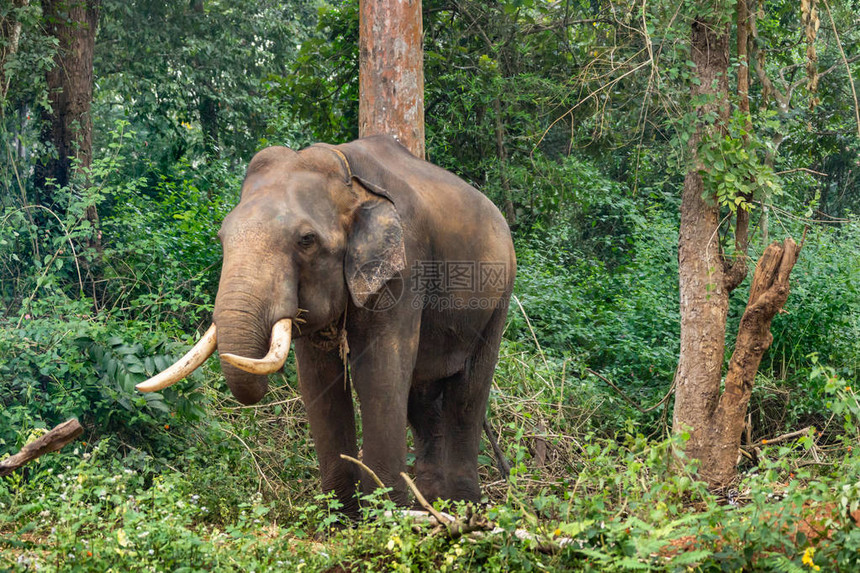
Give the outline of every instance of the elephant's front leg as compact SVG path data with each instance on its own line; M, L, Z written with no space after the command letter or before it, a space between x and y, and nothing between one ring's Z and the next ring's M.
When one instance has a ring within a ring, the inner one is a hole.
M376 313L375 319L364 324L355 332L350 332L350 354L351 376L359 398L361 411L363 462L372 469L387 487L392 487L391 499L401 505L407 505L408 499L406 484L400 475L406 468L406 442L408 398L418 344L418 316L385 319L382 315L397 312L392 309L386 312ZM366 494L378 487L369 476L362 476L362 489Z
M313 345L308 339L303 338L295 341L295 353L297 361L299 383L303 401L305 405L319 462L322 488L326 492L333 491L343 506L343 512L357 519L359 509L356 490L360 475L354 464L339 457L342 453L353 457L357 455L355 420L351 391L344 377L344 364L337 350L327 352Z

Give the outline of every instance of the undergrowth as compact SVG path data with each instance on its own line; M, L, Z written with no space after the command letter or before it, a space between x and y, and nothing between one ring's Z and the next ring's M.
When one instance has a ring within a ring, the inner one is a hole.
M649 440L631 427L610 437L595 431L594 417L604 403L583 385L557 405L560 376L569 376L567 367L506 344L491 403L491 417L514 469L508 482L498 479L489 445L485 443L481 471L487 499L478 509L497 529L453 538L394 513L382 490L365 500L365 515L360 524L344 523L334 499L317 493L316 466L294 380L284 377L262 405L246 408L216 397L208 385L218 374L209 370L201 388L208 425L160 426L156 432L183 449L184 455L165 460L157 451L132 447L118 436L103 437L42 458L0 482L0 567L21 571L177 570L440 571L568 570L573 571L649 570L654 571L721 570L848 570L858 565L860 532L855 521L860 500L860 454L849 445L860 436L860 405L850 383L829 367L818 366L815 373L827 387L829 412L842 428L841 438L828 445L816 431L773 445L759 444L757 466L747 468L737 489L717 497L696 480L695 466L680 468L674 460L672 439ZM440 508L456 516L467 513L463 504L440 504Z
M425 571L471 571L550 570L591 571L634 570L670 571L703 570L808 570L810 564L828 569L849 570L857 565L860 538L854 518L860 497L859 460L851 454L839 460L844 471L820 474L791 466L792 444L768 451L760 470L744 475L740 493L729 503L708 493L692 473L670 471L670 442L652 442L628 435L621 443L597 439L589 440L573 483L537 487L527 480L513 479L502 498L480 509L496 529L455 539L393 513L382 491L365 500L365 516L360 524L341 524L336 501L324 495L306 496L288 517L280 514L281 502L257 493L233 501L236 513L226 518L212 506L212 485L206 486L197 473L165 470L153 477L130 458L115 458L116 443L108 438L38 462L25 473L0 481L0 566L18 571L193 570ZM442 508L456 515L467 511L462 505L448 504ZM536 471L526 463L520 463L517 479ZM197 471L218 472L201 464ZM517 535L524 530L531 534L524 540ZM220 492L230 487L221 481Z

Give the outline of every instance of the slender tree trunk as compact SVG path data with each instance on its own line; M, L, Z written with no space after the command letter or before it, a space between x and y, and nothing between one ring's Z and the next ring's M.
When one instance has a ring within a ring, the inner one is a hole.
M213 158L218 157L220 144L218 126L218 101L203 93L200 98L198 111L201 123L201 128L204 139L204 151L208 157Z
M39 203L50 207L54 205L51 188L46 181L51 178L57 186L66 186L76 171L89 168L92 160L92 123L90 111L93 94L93 56L100 0L43 0L42 6L47 34L56 37L59 42L54 66L46 75L51 111L44 116L45 123L41 136L43 142L53 145L56 154L43 164L37 165L36 182ZM87 209L87 218L95 228L98 224L98 215L95 205Z
M0 123L5 120L6 114L7 96L11 79L6 73L6 65L13 60L18 50L22 26L19 17L19 11L29 5L29 0L13 0L11 7L0 20L0 67ZM3 179L3 185L7 195L12 195L12 186L17 186L26 215L30 222L35 225L35 220L28 204L25 188L15 176L17 168L13 154L13 145L6 139L5 144L0 150L0 155L3 159L0 170L0 175ZM16 143L14 148L19 159L22 155L20 147L21 137L15 137ZM34 239L32 243L35 255L39 255L38 241ZM0 127L3 131L4 139L7 135L4 128Z
M707 102L698 107L699 122L690 143L692 165L686 176L682 195L679 253L681 341L673 424L674 433L690 433L684 449L687 457L700 460L700 476L713 487L726 487L734 480L741 435L754 379L763 354L771 344L770 323L787 299L789 276L798 251L792 239L770 245L758 262L748 304L742 319L735 347L721 393L722 376L729 294L746 276L745 254L747 242L746 219L738 218L736 228L736 255L732 261L722 254L719 235L720 213L714 192L704 189L700 171L707 168L697 154L702 138L721 137L729 115L728 99L729 32L727 26L717 27L705 20L695 19L691 32L691 59L695 63L697 79L691 89L693 99Z
M699 108L699 124L689 144L693 165L686 175L682 194L679 251L680 308L681 322L680 336L681 342L673 423L674 432L688 431L691 436L685 447L688 457L701 460L702 470L719 466L720 452L712 451L715 444L709 422L718 402L723 361L729 295L723 285L723 270L718 231L720 220L718 203L711 197L705 198L698 147L704 137L713 137L721 128L728 116L728 96L727 75L729 55L728 42L729 37L726 28L715 29L710 22L695 20L692 25L691 44L691 57L696 66L698 81L691 88L693 98L710 97L710 101ZM703 118L715 115L719 120L708 125ZM703 475L709 482L711 476Z
M744 147L748 147L753 128L750 113L749 87L750 83L748 46L749 36L749 12L747 0L737 0L736 10L737 20L736 30L737 40L737 57L738 61L737 76L737 88L738 110L744 117L744 131L742 137ZM749 211L739 205L736 213L734 258L731 265L727 270L727 285L729 293L743 281L747 274L747 267L746 263L749 238ZM749 206L752 200L752 195L744 195L745 206Z
M422 23L421 0L360 0L360 62L359 135L389 134L395 137L417 157L424 158L425 152Z
M17 15L16 11L29 5L29 0L12 0L12 9L8 12L6 16L0 19L0 38L4 39L0 48L0 118L5 117L5 112L6 96L8 92L9 84L9 79L5 72L5 66L14 56L18 49L21 30L21 22L17 19Z

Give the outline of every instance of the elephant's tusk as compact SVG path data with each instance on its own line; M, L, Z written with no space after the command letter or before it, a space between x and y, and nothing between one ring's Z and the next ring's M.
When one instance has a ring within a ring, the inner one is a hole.
M151 392L161 390L174 384L188 375L205 362L208 357L212 355L217 346L216 325L212 324L200 340L179 360L164 371L145 381L136 385L137 390L143 392Z
M262 359L253 359L227 353L221 353L221 358L228 363L242 370L253 374L266 375L279 371L283 366L289 351L291 339L291 329L292 323L291 319L281 319L273 326L269 351Z

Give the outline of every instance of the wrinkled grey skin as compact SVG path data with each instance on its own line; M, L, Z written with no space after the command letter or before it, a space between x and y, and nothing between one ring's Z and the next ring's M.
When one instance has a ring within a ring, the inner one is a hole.
M515 258L509 230L497 208L483 195L452 174L416 158L391 137L377 136L334 147L321 144L296 152L279 146L260 151L249 165L239 205L225 218L219 235L225 256L214 312L219 351L255 358L265 356L272 325L281 318L302 318L293 328L299 383L320 464L322 489L335 492L349 514L357 513L356 483L367 493L376 485L355 466L339 455L358 456L351 382L358 395L362 420L363 460L392 491L393 500L405 505L408 493L399 473L406 469L406 430L409 423L414 436L416 484L428 498L479 500L477 458L485 410L515 273ZM222 361L223 373L234 396L245 405L258 402L267 390L267 377L245 373ZM472 290L460 282L440 293L428 292L433 286L427 266L444 261L474 264ZM338 331L346 326L350 381L344 382L344 364L339 352ZM466 308L456 310L422 303L421 295L434 293ZM488 281L478 276L482 263L493 263L504 275Z

